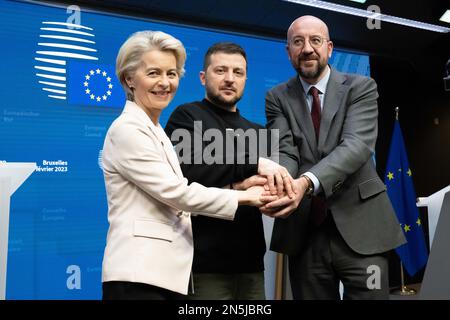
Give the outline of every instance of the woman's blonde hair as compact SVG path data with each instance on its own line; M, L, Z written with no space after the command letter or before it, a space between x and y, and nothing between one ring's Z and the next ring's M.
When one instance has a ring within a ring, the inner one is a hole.
M141 31L133 34L123 43L118 53L116 61L116 74L127 95L128 100L134 101L134 96L133 92L126 82L126 78L133 75L140 65L142 61L142 55L151 50L169 51L173 53L176 59L177 71L181 78L185 72L184 67L186 59L186 51L181 41L166 33L159 31Z

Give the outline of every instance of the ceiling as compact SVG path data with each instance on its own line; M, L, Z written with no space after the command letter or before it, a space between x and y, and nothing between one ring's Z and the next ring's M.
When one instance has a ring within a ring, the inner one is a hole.
M62 1L58 2L74 4L78 3L82 8L89 8L133 15L146 18L164 20L184 24L190 24L279 38L283 39L290 24L296 17L307 14L314 15L325 21L329 26L331 38L337 47L341 48L361 51L369 53L373 56L388 57L394 57L405 60L421 69L426 68L430 63L439 64L439 69L444 70L445 63L450 57L450 33L439 33L382 22L380 29L369 30L366 25L366 19L362 18L278 0L149 0L145 1L133 0L126 1L118 0ZM345 0L334 0L329 2L365 9L370 5L375 4L379 6L382 13L439 25L449 27L448 23L440 22L439 19L446 9L450 9L449 0L425 0L403 1L383 0L379 1L367 0L365 4L361 4Z

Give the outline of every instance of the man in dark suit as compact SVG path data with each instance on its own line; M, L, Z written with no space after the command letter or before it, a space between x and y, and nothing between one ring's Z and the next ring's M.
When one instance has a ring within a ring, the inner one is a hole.
M387 195L385 186L378 176L372 159L377 136L377 88L374 80L366 77L340 73L328 65L333 47L326 24L316 17L304 16L294 20L287 33L287 54L298 75L270 90L266 97L267 128L280 130L280 164L287 168L292 177L296 177L297 195L294 199L282 198L261 208L261 212L277 217L274 226L271 244L271 249L288 255L292 291L295 299L339 299L339 280L344 284L344 299L389 299L388 264L384 253L406 242Z

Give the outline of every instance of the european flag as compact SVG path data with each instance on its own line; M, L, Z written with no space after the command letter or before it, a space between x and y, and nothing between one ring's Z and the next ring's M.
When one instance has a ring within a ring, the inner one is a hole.
M68 64L67 80L69 99L69 103L72 104L107 107L123 108L125 101L125 95L123 89L115 75L114 67L110 65L106 65L73 61Z
M428 254L425 241L418 209L416 205L416 195L412 179L412 173L409 165L405 146L399 122L396 119L388 159L385 180L388 194L408 243L397 248L396 251L400 258L408 274L411 276L415 275L426 263Z

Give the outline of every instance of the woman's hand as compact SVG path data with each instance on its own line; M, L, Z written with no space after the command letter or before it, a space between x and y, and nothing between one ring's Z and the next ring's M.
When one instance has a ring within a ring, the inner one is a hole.
M270 202L274 201L278 199L278 195L271 195L270 192L266 191L263 186L253 186L244 191L238 191L238 201L239 205L248 205L253 206L260 207Z
M246 190L251 187L254 186L262 186L266 184L267 184L267 178L264 177L259 175L255 175L239 182L232 183L232 189L239 190Z

